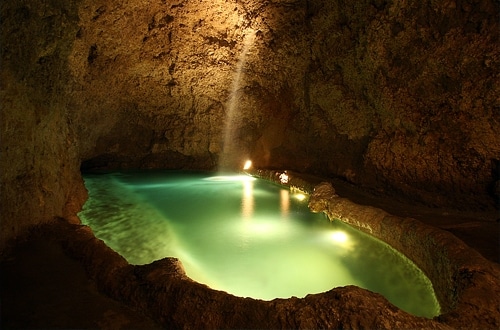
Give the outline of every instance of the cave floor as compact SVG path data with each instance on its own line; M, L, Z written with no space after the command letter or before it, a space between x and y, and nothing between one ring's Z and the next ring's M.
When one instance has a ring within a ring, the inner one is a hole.
M5 329L155 329L162 328L150 319L99 292L92 280L88 278L82 265L65 254L62 247L49 237L44 237L35 233L26 241L21 242L0 262L0 293L1 315L0 328ZM433 226L449 231L492 262L499 262L500 253L498 212L497 211L469 213L441 209L437 210L368 194L341 182L333 182L338 194L359 204L370 205L381 208L390 213L401 216L410 216Z
M0 264L0 302L1 306L0 323L0 329L162 329L153 321L133 310L99 292L94 282L88 278L83 265L67 256L60 245L52 240L34 233L28 241L20 243Z

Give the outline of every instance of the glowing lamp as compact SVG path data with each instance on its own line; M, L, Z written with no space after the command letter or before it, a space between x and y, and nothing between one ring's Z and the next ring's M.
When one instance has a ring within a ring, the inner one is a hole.
M296 193L295 195L294 193L294 198L300 201L302 201L306 199L306 195L301 193Z
M283 184L288 183L289 179L289 177L286 173L282 173L279 177L281 183Z
M331 239L338 243L345 243L348 239L348 237L346 233L342 231L336 231L331 234Z
M246 170L250 169L252 165L252 161L251 160L247 160L244 165L243 168L245 170Z

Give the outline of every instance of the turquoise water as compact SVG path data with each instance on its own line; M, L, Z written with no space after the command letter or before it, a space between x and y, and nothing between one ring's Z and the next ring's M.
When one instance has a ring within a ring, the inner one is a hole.
M415 315L429 317L439 315L439 306L428 278L408 259L384 243L339 221L330 222L324 215L311 213L307 207L307 197L267 181L244 175L217 176L209 173L164 171L143 171L137 172L90 174L83 175L90 196L79 216L84 224L89 225L97 236L133 264L144 264L166 257L176 257L181 260L188 276L215 289L226 291L234 295L269 300L274 298L303 297L308 294L323 292L339 286L355 285L381 294L398 307Z

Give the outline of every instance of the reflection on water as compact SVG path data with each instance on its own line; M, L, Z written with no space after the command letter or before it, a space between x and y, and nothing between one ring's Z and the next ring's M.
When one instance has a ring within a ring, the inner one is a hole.
M329 222L324 215L308 212L306 196L297 198L297 193L263 180L245 176L211 176L205 173L147 171L84 176L90 197L79 215L83 223L90 225L96 235L133 264L145 264L168 256L179 257L191 278L215 288L237 295L263 299L284 298L322 292L338 286L356 285L382 294L397 306L416 315L431 317L439 315L439 307L429 281L411 262L385 244L338 221Z
M253 214L254 207L253 188L253 181L245 180L243 182L242 203L241 202L242 208L241 212L243 217L244 218L251 218Z
M290 203L289 190L283 189L281 190L280 191L280 207L281 215L285 218L289 215L290 205Z

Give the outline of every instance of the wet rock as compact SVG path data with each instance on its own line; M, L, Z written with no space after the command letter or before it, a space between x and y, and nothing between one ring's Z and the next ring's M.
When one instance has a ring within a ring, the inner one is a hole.
M313 192L309 200L308 206L311 211L316 213L323 212L328 212L328 206L332 203L334 198L339 197L336 193L331 183L326 182L322 182L315 187Z
M359 205L347 199L334 195L332 184L324 182L316 187L315 192L310 196L309 206L325 213L330 220L340 220L384 241L414 262L430 279L441 307L441 314L437 319L453 327L459 327L466 322L472 327L489 329L497 327L500 322L499 298L500 294L500 268L497 263L489 262L474 250L448 232L429 226L414 219L397 217L375 207Z
M268 301L237 297L221 291L217 291L188 278L182 270L178 260L171 258L167 258L142 266L132 266L122 262L122 258L114 253L99 240L79 233L81 227L62 223L45 227L46 234L64 245L67 252L75 258L82 260L89 274L103 291L115 298L144 313L167 328L203 329L219 329L292 328L296 329L327 328L414 328L451 329L446 323L414 316L400 310L389 302L381 295L353 286L338 288L319 294L312 294L302 298L276 299ZM100 260L107 260L111 262L101 264Z

